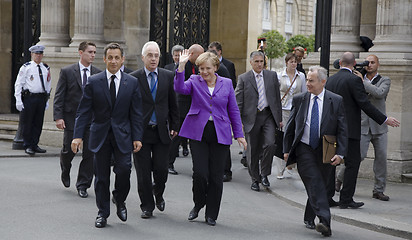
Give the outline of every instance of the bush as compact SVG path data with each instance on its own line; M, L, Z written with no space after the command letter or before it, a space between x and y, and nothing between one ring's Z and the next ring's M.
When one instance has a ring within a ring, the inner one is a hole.
M286 42L287 48L285 52L286 54L293 51L293 48L297 46L300 46L306 49L308 53L314 51L315 37L314 35L309 35L311 36L307 37L303 35L296 35L292 37Z
M285 39L278 31L274 30L268 32L266 32L260 35L259 38L261 37L265 37L266 39L267 47L265 51L265 53L268 57L269 58L273 59L274 58L278 58L283 56L285 51L286 51L286 44Z

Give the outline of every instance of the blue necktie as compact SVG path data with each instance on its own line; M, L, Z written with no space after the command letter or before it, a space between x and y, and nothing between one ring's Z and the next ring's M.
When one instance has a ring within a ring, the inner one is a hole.
M153 100L155 100L156 96L157 88L156 73L154 72L150 72L149 75L151 78L150 84L150 88ZM156 119L155 110L154 110L151 117L150 122L151 124L156 125L157 121Z
M311 114L310 132L309 145L314 149L316 149L318 147L319 139L318 132L319 134L319 112L317 100L318 98L319 97L315 96Z

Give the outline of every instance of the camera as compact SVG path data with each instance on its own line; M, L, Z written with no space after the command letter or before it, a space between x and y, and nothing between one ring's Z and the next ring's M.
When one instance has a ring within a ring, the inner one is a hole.
M366 74L366 71L364 67L368 66L369 65L369 61L365 61L361 63L358 63L354 66L355 70L359 71L362 75ZM339 60L341 59L336 59L333 63L334 68L336 69L340 69Z

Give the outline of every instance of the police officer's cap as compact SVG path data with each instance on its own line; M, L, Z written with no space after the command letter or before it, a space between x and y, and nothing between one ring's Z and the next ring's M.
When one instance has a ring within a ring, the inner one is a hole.
M43 52L45 48L43 45L34 45L33 47L32 45L29 49L30 52L33 53L43 53Z

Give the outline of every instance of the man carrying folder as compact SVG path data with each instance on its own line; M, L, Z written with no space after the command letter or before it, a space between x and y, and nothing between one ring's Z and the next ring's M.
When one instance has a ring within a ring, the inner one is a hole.
M304 222L307 228L314 229L314 228L324 236L332 236L330 225L331 217L326 189L326 182L332 169L331 166L339 164L347 152L347 128L342 97L329 91L324 89L327 79L327 70L319 66L314 66L309 68L306 84L308 92L297 95L293 98L291 113L289 120L286 126L283 146L286 165L297 163L298 172L305 186L308 197L304 217ZM322 158L323 153L321 140L323 135L331 135L336 136L337 146L336 153L332 158L330 164L323 164ZM319 218L319 223L315 226L314 220L316 216Z

